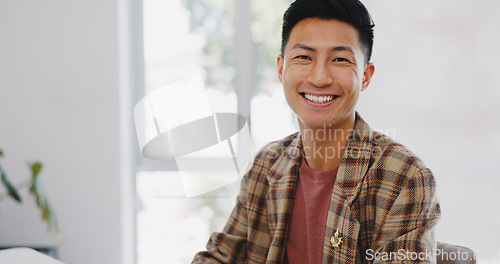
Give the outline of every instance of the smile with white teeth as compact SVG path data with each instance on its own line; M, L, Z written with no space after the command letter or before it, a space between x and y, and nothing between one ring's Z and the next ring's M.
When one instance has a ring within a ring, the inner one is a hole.
M302 96L308 100L313 102L316 103L322 103L329 102L336 98L338 96L317 96L303 93Z

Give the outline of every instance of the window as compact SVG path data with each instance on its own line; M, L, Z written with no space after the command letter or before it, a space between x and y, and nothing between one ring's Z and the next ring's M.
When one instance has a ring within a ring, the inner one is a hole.
M499 186L497 160L500 155L500 124L495 114L499 112L500 91L497 87L495 75L500 66L495 62L499 59L500 33L500 18L493 13L500 7L499 3L492 1L467 2L451 0L436 1L364 0L376 24L373 60L376 66L376 74L368 90L362 94L358 107L361 114L374 128L386 133L410 148L427 163L436 176L443 217L437 228L437 240L470 247L475 250L482 263L497 263L500 259L500 244L495 234L500 233L500 213L494 204L500 197L494 186ZM195 76L202 76L213 112L240 113L249 119L254 153L269 141L281 138L297 130L295 120L284 100L279 82L276 76L275 61L279 51L282 15L292 0L266 1L209 0L205 1L189 0L144 0L144 50L146 94L180 80ZM234 204L239 185L238 181L199 196L187 198L176 162L141 159L136 177L139 208L137 214L137 246L138 264L171 263L190 263L195 253L203 249L211 232L221 230ZM197 163L216 164L220 157L216 155L191 157ZM214 165L205 174L225 175L225 171Z
M155 0L143 0L144 34L145 94L153 93L172 83L196 76L203 78L210 105L214 113L239 113L251 119L253 151L259 149L266 143L295 131L293 116L285 104L274 68L280 44L281 16L290 1L278 0L271 9L264 0L251 1L217 0L202 1L186 0L167 1ZM139 205L137 216L137 255L139 264L165 263L190 263L195 253L203 249L211 232L222 229L233 207L239 188L239 180L221 188L195 197L187 198L186 184L177 171L179 165L172 161L157 161L141 159L136 177L136 186ZM193 164L206 164L204 176L215 175L222 177L229 173L216 164L223 159L216 154L191 156ZM240 141L234 142L238 147L245 143ZM270 113L274 115L274 119L269 118Z

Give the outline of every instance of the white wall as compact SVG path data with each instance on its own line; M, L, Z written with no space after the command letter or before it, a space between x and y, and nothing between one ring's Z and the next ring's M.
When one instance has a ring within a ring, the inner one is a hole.
M438 241L467 246L474 250L478 256L478 263L500 263L500 213L498 209L500 176L498 161L500 157L500 120L498 116L500 109L500 92L498 81L500 50L500 19L497 14L500 7L500 1L410 0L362 0L370 11L375 22L375 41L373 61L376 67L374 77L370 86L361 96L360 113L374 127L387 133L416 153L434 173L443 216L435 229Z
M120 102L120 90L127 85L121 79L119 36L119 1L86 0L74 1L52 0L28 0L18 1L0 0L0 148L6 152L2 164L13 182L19 182L30 175L25 161L41 160L45 166L41 175L46 192L57 213L64 236L64 243L58 247L60 260L69 263L127 263L125 239L130 239L131 221L123 216L134 206L123 208L123 197L128 197L122 188L128 184L123 180L123 157L120 144L120 127L127 127L120 123L123 106ZM13 245L55 245L54 236L46 233L31 197L24 191L24 202L21 206L10 201L0 202L0 246Z

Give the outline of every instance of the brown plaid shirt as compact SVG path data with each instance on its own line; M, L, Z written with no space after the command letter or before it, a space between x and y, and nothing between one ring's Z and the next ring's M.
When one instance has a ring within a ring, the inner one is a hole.
M382 134L373 130L357 115L355 126L343 155L331 199L324 238L323 263L435 263L434 251L436 246L433 229L440 217L440 208L435 192L435 183L433 175L421 160L403 146ZM252 166L243 178L236 205L222 233L213 233L207 245L207 251L200 252L195 257L192 263L283 263L286 245L288 225L290 220L301 157L302 146L299 134L294 134L280 141L269 144L257 155ZM334 247L331 241L337 231L341 240L340 246Z

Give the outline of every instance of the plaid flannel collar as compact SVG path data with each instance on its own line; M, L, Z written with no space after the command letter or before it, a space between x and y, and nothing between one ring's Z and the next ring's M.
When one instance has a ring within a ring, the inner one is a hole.
M338 172L351 172L345 178L351 183L354 181L358 182L368 167L369 161L373 154L373 131L356 111L356 118L354 127L349 138L346 150L343 155L340 167ZM281 154L271 168L267 177L270 184L275 184L283 178L293 177L298 171L302 157L302 142L300 133L296 133L289 137L290 144L280 152ZM338 179L341 185L343 179ZM342 186L350 189L348 186ZM344 175L339 174L343 178Z

